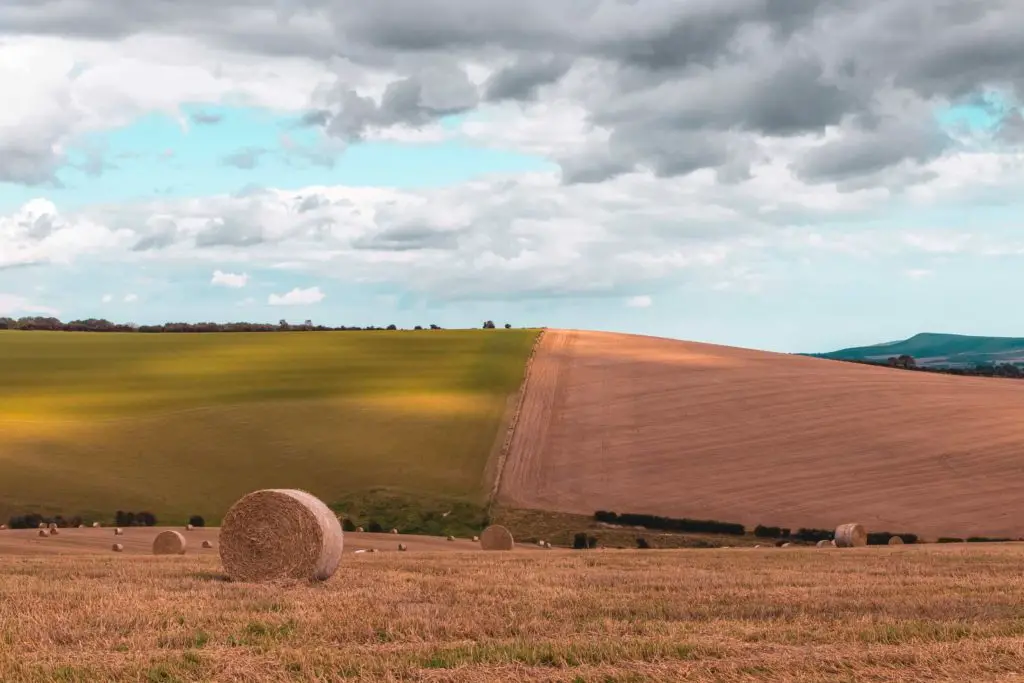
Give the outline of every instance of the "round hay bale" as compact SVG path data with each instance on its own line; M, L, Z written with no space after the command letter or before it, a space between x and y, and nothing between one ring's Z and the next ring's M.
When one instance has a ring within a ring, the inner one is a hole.
M446 537L447 542L448 541L454 541L455 539L455 537L450 535Z
M545 542L542 538L541 540L538 540L537 544L541 547L545 547Z
M115 528L114 530L114 534L118 536L121 535L123 535L123 529L119 528Z
M40 528L38 531L38 536L42 537L46 537L49 535L47 530L46 529Z
M80 528L85 528L85 525L83 524L79 524L77 528L82 529Z
M58 528L57 524L53 522L52 522L47 526L51 529L55 529Z
M93 528L100 528L101 526L102 525L98 522L93 522L92 525Z
M213 546L212 542L208 540L204 540L202 543L202 548L213 548Z
M187 531L192 531L194 528L194 526L190 523L185 526Z
M821 548L827 547L831 547L832 545L832 541L828 540L821 540L816 543L816 547Z
M118 543L114 543L112 546L112 550L115 552L122 552L124 547L122 544Z
M762 546L758 544L753 547L756 549L760 549Z
M786 543L784 543L780 546L783 548L788 548L792 546L792 544L788 542Z
M472 541L475 542L479 542L479 537L474 535L472 538Z
M172 530L166 530L159 533L154 540L152 550L154 555L180 555L185 554L186 548L186 542L185 538L180 532Z
M5 530L7 529L7 525L5 524L0 524L0 530Z
M399 532L397 528L392 528L390 532L392 534L398 534Z
M44 529L48 528L48 525L44 522L40 522L38 526L39 529Z
M355 532L359 532L360 533L364 532L364 528L361 526L357 527L356 526Z
M342 558L344 537L339 520L322 501L307 492L293 489L267 489L250 493L238 500L229 510L223 520L220 532L219 553L226 572L233 579L239 581L266 581L284 579L326 580L335 573Z
M48 531L49 535L53 536L54 535L59 535L59 531L57 527L55 526L54 526L48 529Z
M398 546L398 550L401 551L407 551L407 545L403 543L399 543Z
M480 538L480 543L483 550L512 550L514 546L514 540L510 531L502 525L491 525L484 530Z
M837 527L834 534L837 547L850 547L865 546L867 543L867 533L865 527L858 523L847 523Z
M890 537L888 541L888 545L900 545L905 544L903 540L899 535L895 535Z

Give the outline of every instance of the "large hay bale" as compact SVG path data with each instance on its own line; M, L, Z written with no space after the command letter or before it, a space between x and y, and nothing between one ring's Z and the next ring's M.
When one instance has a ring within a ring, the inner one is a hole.
M154 555L180 555L185 554L187 542L185 538L180 532L172 530L166 530L159 533L154 540L152 550Z
M112 546L112 550L115 552L122 552L124 547L122 544L118 543L114 543Z
M899 535L895 535L890 537L888 541L888 545L900 545L905 544L903 540Z
M858 523L847 523L837 527L834 535L837 547L854 547L867 545L867 533L865 527Z
M514 540L510 531L502 525L490 525L481 533L480 542L482 549L487 550L512 550L514 546Z
M219 552L226 572L233 579L239 581L263 581L287 579L326 580L334 574L341 560L343 548L343 532L339 520L322 501L307 492L293 489L266 489L247 494L231 507L223 520L220 532Z

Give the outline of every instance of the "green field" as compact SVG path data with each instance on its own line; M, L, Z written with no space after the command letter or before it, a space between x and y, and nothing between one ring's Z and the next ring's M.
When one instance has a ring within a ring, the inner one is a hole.
M110 520L115 510L151 510L161 523L182 523L189 514L202 514L210 524L218 521L235 499L251 490L268 487L306 488L330 503L380 487L412 499L484 503L492 474L488 467L509 408L519 388L537 330L462 330L458 331L160 334L0 332L0 519L27 511Z

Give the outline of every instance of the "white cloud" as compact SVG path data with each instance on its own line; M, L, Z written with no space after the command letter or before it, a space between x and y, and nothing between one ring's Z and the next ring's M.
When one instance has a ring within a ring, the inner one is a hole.
M214 271L213 275L211 279L211 284L223 286L231 288L241 288L245 287L249 279L249 275L245 273L237 274L228 272L224 272L218 269Z
M127 303L132 303L138 301L138 295L133 293L129 293L124 296L123 301Z
M324 299L325 295L317 285L306 289L296 288L282 295L272 294L268 297L268 304L278 306L294 306L309 305L318 303Z
M113 298L112 294L107 293L102 296L102 302L104 303L108 303L112 302Z
M919 280L929 276L932 274L932 271L928 269L909 269L905 271L906 276L914 280Z
M626 304L627 306L633 308L647 308L652 306L653 300L651 296L647 295L639 295L628 298Z
M59 315L59 311L51 307L36 303L18 295L0 293L0 316L27 315L42 315L55 317Z

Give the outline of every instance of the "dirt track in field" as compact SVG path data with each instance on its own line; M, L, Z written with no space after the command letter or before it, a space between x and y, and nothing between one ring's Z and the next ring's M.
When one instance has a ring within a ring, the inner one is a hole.
M112 528L59 529L57 536L39 537L38 530L0 530L0 556L66 555L106 553L116 555L112 550L113 543L120 543L125 547L119 555L152 555L152 543L158 533L169 528L180 531L187 540L186 554L219 556L217 546L220 529L211 527L187 531L178 527L125 527L123 536L115 536ZM350 532L345 534L344 550L346 554L374 548L381 552L398 552L398 543L405 543L409 552L482 551L478 542L467 539L448 541L442 537L410 535ZM538 547L527 544L518 544L515 551L540 551ZM210 549L201 548L204 540L211 541L214 547Z
M976 535L1024 537L1024 381L927 374L675 340L608 333L548 330L537 351L523 407L502 477L498 500L512 506L589 514L599 509L794 527L831 527L847 521L861 521L871 530L918 533L927 537Z

